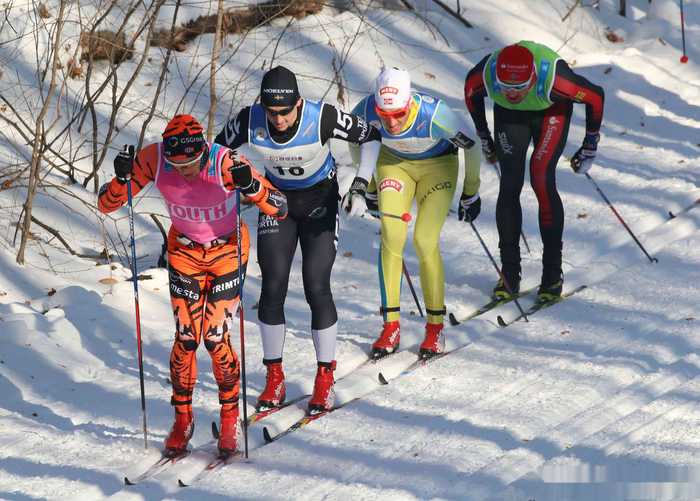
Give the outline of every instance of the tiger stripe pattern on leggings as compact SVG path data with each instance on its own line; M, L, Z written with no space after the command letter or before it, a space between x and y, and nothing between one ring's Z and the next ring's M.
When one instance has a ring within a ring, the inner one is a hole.
M212 360L213 371L219 388L219 399L221 404L238 402L239 393L239 364L237 356L231 345L230 336L233 319L240 300L240 287L237 268L238 262L236 234L232 234L224 244L207 249L199 245L189 246L177 240L178 233L171 229L168 240L169 277L171 303L176 326L174 343L170 359L170 374L173 387L172 405L190 405L197 376L196 350L202 340ZM249 236L247 227L244 223L241 228L241 278L244 278L249 252Z

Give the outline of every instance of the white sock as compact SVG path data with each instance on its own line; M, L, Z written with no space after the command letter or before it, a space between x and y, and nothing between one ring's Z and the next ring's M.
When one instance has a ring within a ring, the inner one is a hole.
M317 361L329 363L335 360L337 329L337 322L331 326L325 329L319 330L312 329L312 336L316 352Z
M263 346L263 358L266 360L273 360L282 358L286 329L285 324L271 325L259 322Z

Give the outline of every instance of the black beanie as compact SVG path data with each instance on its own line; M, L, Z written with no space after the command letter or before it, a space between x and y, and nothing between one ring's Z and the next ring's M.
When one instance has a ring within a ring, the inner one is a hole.
M262 105L271 107L274 106L291 106L295 104L299 98L299 94L296 77L292 71L282 66L278 66L266 72L262 79L260 92Z

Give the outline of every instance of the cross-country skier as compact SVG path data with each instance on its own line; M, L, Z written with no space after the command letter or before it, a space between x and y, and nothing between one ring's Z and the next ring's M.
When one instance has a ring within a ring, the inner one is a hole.
M374 167L381 142L379 132L357 116L346 113L327 103L311 101L300 96L294 73L285 67L277 66L266 73L261 81L260 103L244 108L230 120L216 138L216 142L236 149L247 143L245 150L254 164L264 166L267 179L287 196L290 216L281 222L261 212L258 223L257 251L262 277L262 287L258 310L264 353L263 362L267 369L266 385L258 400L258 409L280 406L286 397L282 361L285 332L284 306L292 262L298 242L301 246L303 286L306 298L311 310L311 332L316 352L317 370L312 397L307 405L311 413L332 408L337 326L337 314L331 290L330 279L337 246L338 188L335 162L330 150L329 139L339 139L360 145L362 163ZM365 209L360 205L354 209L359 213Z
M573 71L556 52L543 45L526 40L488 54L467 74L464 90L466 105L473 119L485 158L491 163L500 162L501 180L496 212L503 275L513 293L519 292L521 276L519 241L522 223L522 214L519 198L524 181L526 154L530 142L535 145L530 160L530 181L538 199L540 232L543 244L542 273L538 296L539 301L551 300L561 295L563 283L562 270L562 240L564 217L563 205L556 188L555 169L565 146L574 102L586 104L586 134L582 145L571 159L571 166L576 173L583 174L589 170L595 157L603 114L604 90ZM494 102L494 127L496 142L492 138L485 115L484 99L488 95ZM508 288L500 278L493 292L494 298L509 298Z
M458 149L465 151L465 175L458 211L459 220L475 220L479 214L481 202L478 191L480 182L480 153L468 136L466 124L444 101L428 94L412 91L409 72L395 68L388 68L381 72L375 83L375 91L357 104L353 111L378 128L382 136L382 146L376 170L379 209L384 213L399 214L409 211L415 198L418 207L413 239L420 266L420 275L427 315L424 340L419 348L423 358L432 356L444 349L443 325L444 307L444 272L439 246L439 237L453 198L458 178ZM384 326L372 349L373 358L378 358L394 352L400 345L400 290L404 248L408 231L407 223L394 218L382 217L379 274ZM343 200L343 207L351 213L356 204L363 203L372 171L361 164L349 191Z
M273 188L243 157L223 146L206 142L201 125L191 115L177 115L166 125L162 142L147 145L134 156L133 149L121 153L114 159L115 177L100 189L98 208L103 214L115 211L127 202L127 183L131 182L132 194L137 194L150 182L154 182L164 199L172 222L168 236L168 254L170 294L176 328L174 344L170 356L170 374L172 385L171 403L175 409L174 425L165 441L165 454L171 456L178 455L185 450L194 430L192 395L197 377L196 350L202 339L211 357L214 374L219 387L220 415L220 435L218 446L222 455L235 452L239 410L239 365L238 358L230 343L230 327L240 296L238 277L237 212L235 193L236 188L271 218L284 218L287 212L286 200L283 194ZM247 226L241 221L241 272L244 277L248 259L249 239Z

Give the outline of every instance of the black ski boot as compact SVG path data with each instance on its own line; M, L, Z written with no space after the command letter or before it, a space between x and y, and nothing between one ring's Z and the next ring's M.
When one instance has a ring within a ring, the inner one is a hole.
M545 268L543 271L542 278L537 294L537 301L543 303L555 301L561 297L563 286L563 281L561 268L553 269L549 269Z
M520 271L508 270L504 269L502 273L502 279L501 277L492 292L492 299L497 300L510 300L514 296L518 295L520 288ZM507 283L504 283L504 277L505 279Z

